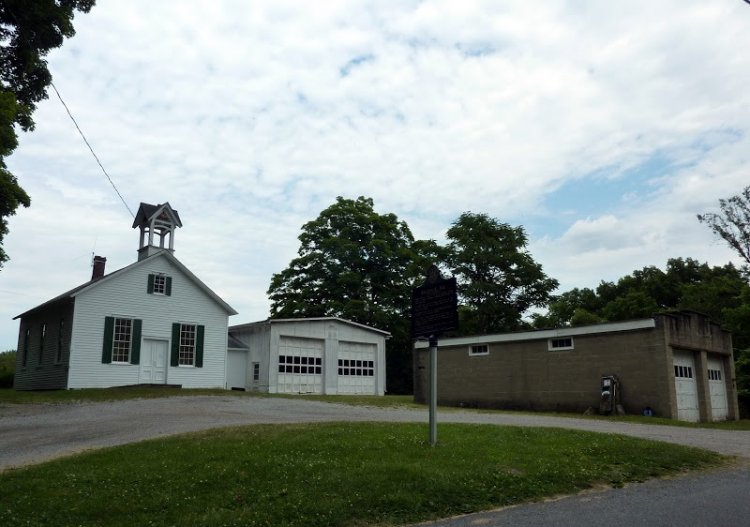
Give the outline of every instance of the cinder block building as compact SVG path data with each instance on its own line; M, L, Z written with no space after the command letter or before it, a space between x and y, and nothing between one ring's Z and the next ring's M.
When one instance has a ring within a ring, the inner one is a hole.
M639 414L648 408L657 416L690 421L734 420L739 418L731 335L703 314L687 311L659 314L647 319L536 331L443 339L438 342L438 403L442 405L556 411L584 412L589 408L598 408L602 394L602 377L615 375L620 382L619 401L627 414ZM416 402L426 402L429 396L429 355L427 342L417 342L414 351L414 398Z

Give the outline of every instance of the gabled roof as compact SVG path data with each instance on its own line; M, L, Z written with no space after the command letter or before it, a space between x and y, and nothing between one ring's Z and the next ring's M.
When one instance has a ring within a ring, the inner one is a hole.
M170 216L176 226L182 227L182 225L178 212L172 208L168 202L161 204L154 205L142 202L134 218L133 228L149 223L152 217L163 212Z
M308 318L275 319L271 318L261 321L254 322L232 326L229 327L229 331L236 330L247 329L264 325L309 322L334 321L382 334L387 338L392 337L389 332L349 320L337 317L312 317Z
M162 257L166 258L196 285L225 310L230 315L234 315L238 313L215 293L186 267L168 250L162 250L150 256L120 269L116 270L97 279L89 281L74 288L15 317L14 320L28 315L38 310L65 300L74 298L84 292L96 287L112 279L116 276L130 271L158 258Z

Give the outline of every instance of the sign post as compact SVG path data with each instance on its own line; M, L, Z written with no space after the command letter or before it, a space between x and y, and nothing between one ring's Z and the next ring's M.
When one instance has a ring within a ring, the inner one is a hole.
M441 332L456 329L458 325L456 281L455 277L443 278L437 267L433 264L428 271L425 283L413 290L412 295L411 317L412 327L411 335L413 339L429 338L430 376L429 428L429 440L433 447L437 442L437 426L436 422L437 404L437 359L438 337Z

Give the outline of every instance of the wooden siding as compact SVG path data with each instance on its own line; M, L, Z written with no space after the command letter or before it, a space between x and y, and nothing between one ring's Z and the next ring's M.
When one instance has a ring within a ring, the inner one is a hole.
M142 339L162 339L172 342L172 324L177 322L205 325L203 367L168 367L166 383L191 388L224 388L228 316L225 310L188 278L164 256L155 256L144 263L112 277L108 280L80 293L76 299L73 323L75 330L71 346L70 372L68 387L73 388L119 386L139 383L140 365L120 364L103 364L101 357L105 316L142 319ZM163 273L173 278L171 296L147 294L148 274Z
M376 364L375 395L383 395L385 390L385 339L382 334L336 320L323 320L321 321L303 321L279 322L271 324L271 354L270 358L271 378L271 390L275 389L274 372L278 371L278 354L279 343L282 337L294 337L318 339L325 341L324 370L324 394L338 394L338 367L339 345L341 341L362 343L375 345L377 349L376 356Z
M22 318L20 322L18 351L16 358L16 371L14 379L14 389L19 390L38 390L61 389L67 388L70 344L71 344L71 329L73 321L73 300L65 300L51 305L28 316ZM24 344L26 328L30 330L28 348L25 367L24 365ZM43 323L47 326L44 342L44 349L40 359L41 330ZM62 339L60 339L60 320L63 320ZM58 350L61 346L60 360L58 360Z
M270 326L267 324L259 324L257 325L245 326L237 330L231 330L232 336L236 338L247 346L249 350L248 353L246 379L247 377L247 388L266 393L269 391L270 338ZM260 364L260 378L254 388L252 378L253 373L251 368L254 361Z
M383 395L385 391L385 336L380 333L332 319L330 320L311 320L275 321L236 326L230 329L230 334L249 347L248 368L251 368L252 362L259 362L261 370L261 383L260 390L276 394L279 388L277 384L279 348L281 341L285 338L298 338L318 340L324 342L323 381L323 394L338 394L338 369L339 343L343 341L373 345L376 351L374 394ZM250 388L252 372L248 370L248 388Z

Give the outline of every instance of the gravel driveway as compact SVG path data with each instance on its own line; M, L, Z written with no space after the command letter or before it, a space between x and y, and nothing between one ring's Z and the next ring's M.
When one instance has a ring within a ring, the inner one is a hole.
M428 422L427 410L375 408L281 398L195 396L96 403L24 405L0 406L0 470L36 463L85 450L129 443L151 438L220 427L257 424L345 421ZM647 425L524 414L483 413L467 411L446 411L438 413L438 422L474 423L523 426L547 426L622 434L705 448L726 454L750 458L750 431L730 431Z

